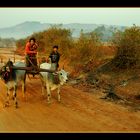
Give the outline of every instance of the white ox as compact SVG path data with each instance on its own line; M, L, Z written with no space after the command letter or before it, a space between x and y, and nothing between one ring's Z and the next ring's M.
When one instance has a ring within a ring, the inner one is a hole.
M47 89L47 95L48 103L50 103L51 91L52 90L53 90L57 89L58 99L59 103L60 101L60 87L65 83L68 81L68 72L66 72L66 71L62 69L58 71L57 74L59 82L56 84L54 81L54 75L53 73L45 72L40 72L40 76L42 84L42 94L45 95L46 90L44 89ZM47 63L42 63L40 66L40 68L45 69L51 69L51 64Z

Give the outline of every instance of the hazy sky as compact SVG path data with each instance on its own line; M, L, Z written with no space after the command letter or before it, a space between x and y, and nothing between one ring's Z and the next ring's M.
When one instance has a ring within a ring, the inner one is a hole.
M133 24L140 25L140 8L49 8L45 7L47 8L0 8L0 28L7 27L21 23L27 21L39 21L42 23L91 23L100 24L117 25L121 25L130 26Z

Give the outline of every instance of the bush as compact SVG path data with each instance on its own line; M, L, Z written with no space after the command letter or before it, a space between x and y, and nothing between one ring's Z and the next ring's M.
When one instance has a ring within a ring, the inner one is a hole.
M128 68L132 66L136 66L140 65L140 60L139 62L140 58L140 27L135 25L131 27L124 30L126 31L123 32L119 31L114 34L113 42L114 44L117 48L117 52L113 62L114 62L115 66L119 67L120 68Z
M84 34L85 33L81 32L80 36L76 42L75 41L75 46L73 50L70 51L72 51L71 55L71 59L73 63L76 61L76 63L83 64L87 63L88 61L97 59L100 55L99 50L99 46L100 48L101 43L97 34L93 32ZM75 52L77 53L74 53Z

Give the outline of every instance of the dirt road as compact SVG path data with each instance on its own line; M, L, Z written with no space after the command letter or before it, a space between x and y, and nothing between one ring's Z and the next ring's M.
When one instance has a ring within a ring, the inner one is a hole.
M19 104L19 108L17 109L14 108L14 104L11 98L10 107L6 108L3 108L3 104L6 97L6 93L5 84L0 79L0 132L140 132L140 112L134 112L130 111L126 108L120 105L115 104L111 102L107 102L103 100L99 99L98 90L94 93L83 92L83 91L76 89L69 85L62 86L61 95L61 99L62 99L61 103L57 103L57 95L56 91L52 92L52 98L51 102L48 106L47 99L42 97L41 92L41 83L38 77L33 78L30 81L27 77L27 91L26 93L27 101L24 101L21 94L21 87L18 88L18 93L17 93Z

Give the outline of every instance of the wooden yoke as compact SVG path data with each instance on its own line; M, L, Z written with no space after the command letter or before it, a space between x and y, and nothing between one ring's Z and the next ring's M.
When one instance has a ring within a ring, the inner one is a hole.
M15 70L23 70L30 71L34 70L34 67L17 67L13 66L12 69ZM54 73L56 71L48 69L37 68L36 71L39 72L47 72Z

